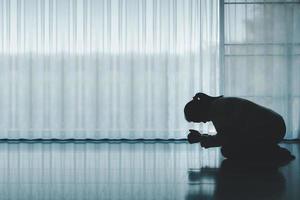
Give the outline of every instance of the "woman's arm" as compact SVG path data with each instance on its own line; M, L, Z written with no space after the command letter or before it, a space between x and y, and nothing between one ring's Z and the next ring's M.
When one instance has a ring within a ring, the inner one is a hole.
M223 145L224 144L224 140L223 140L222 136L221 136L218 134L214 135L202 134L201 137L200 142L201 146L205 148L218 147Z
M188 140L190 144L196 143L200 143L202 147L207 148L214 147L218 147L223 145L224 141L222 136L220 135L222 134L211 135L205 134L201 134L197 131L192 129L189 129L190 133L188 135Z

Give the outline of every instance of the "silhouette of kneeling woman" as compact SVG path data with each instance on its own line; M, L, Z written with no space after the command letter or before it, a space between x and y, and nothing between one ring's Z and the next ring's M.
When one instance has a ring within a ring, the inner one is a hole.
M267 108L254 103L245 99L233 97L222 97L224 96L215 97L209 96L203 93L197 93L190 102L187 103L184 109L185 118L189 122L197 122L195 123L212 121L218 134L214 135L201 134L197 131L191 129L188 135L188 139L189 143L200 143L202 147L206 148L215 147L221 147L221 152L223 156L230 159L245 160L277 161L282 162L287 162L295 158L288 150L279 146L278 143L283 140L286 130L285 123L282 117L277 113Z

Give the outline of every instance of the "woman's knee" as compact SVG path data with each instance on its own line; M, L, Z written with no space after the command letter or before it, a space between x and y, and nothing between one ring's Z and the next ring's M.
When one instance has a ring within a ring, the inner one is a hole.
M223 146L221 149L221 153L223 156L224 157L230 159L234 159L239 158L244 156L245 155L241 155L241 153L240 148L235 147L231 146Z
M244 143L246 144L242 144L236 145L237 144L223 146L221 149L221 153L225 158L232 159L237 159L241 160L246 159L250 159L256 156L257 156L257 154L262 152L264 148L262 145L258 144L252 145L254 144L248 144Z

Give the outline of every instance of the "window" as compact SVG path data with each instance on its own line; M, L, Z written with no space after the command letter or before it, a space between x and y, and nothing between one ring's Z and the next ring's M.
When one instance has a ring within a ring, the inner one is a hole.
M288 138L297 138L299 133L300 111L300 89L299 85L300 61L300 1L248 1L225 1L224 6L224 13L225 17L224 26L224 66L225 94L232 96L241 96L271 108L280 113L285 119L288 130Z

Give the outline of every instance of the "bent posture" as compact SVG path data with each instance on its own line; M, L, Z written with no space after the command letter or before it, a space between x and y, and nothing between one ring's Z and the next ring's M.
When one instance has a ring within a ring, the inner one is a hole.
M190 122L203 122L212 121L218 134L214 135L201 134L195 130L190 130L188 137L188 141L191 143L200 143L202 147L206 148L222 146L221 151L224 157L238 159L271 159L290 160L294 158L289 151L279 146L278 143L283 140L286 130L285 123L282 117L277 113L267 108L254 103L245 99L233 97L225 97L221 96L217 97L212 97L202 93L197 93L194 97L192 101L188 102L184 109L185 119Z

